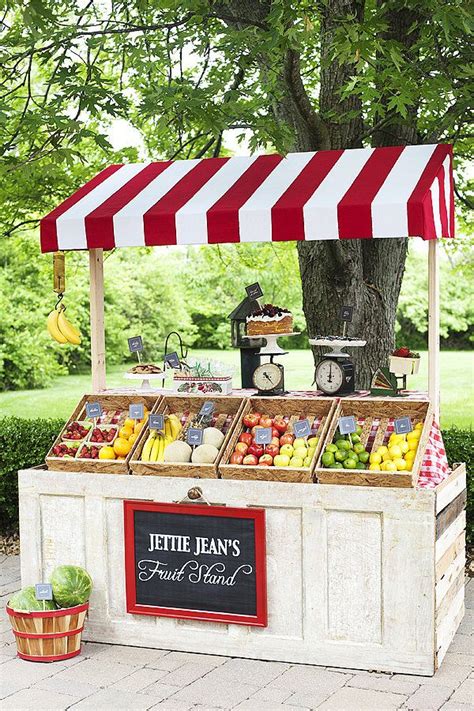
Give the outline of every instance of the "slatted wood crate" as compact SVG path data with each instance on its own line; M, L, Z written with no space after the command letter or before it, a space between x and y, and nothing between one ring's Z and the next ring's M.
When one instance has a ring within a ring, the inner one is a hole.
M173 413L177 415L183 426L181 438L185 437L185 431L199 412L204 402L211 401L215 403L215 408L210 425L216 427L224 433L224 440L215 463L210 464L151 462L141 462L141 454L149 433L149 427L144 427L137 441L137 446L134 450L130 465L132 473L139 475L171 476L209 478L218 478L218 472L217 467L221 454L225 449L236 422L240 421L241 411L246 400L242 397L222 396L214 398L207 396L177 396L164 396L154 411L157 414L161 413L165 415Z
M320 452L314 473L319 483L326 484L340 484L362 486L397 487L415 487L417 482L425 449L428 442L433 420L433 412L429 401L417 401L399 398L348 399L341 399L334 411L333 416ZM394 420L403 417L411 417L413 427L419 422L424 422L416 455L411 471L386 472L382 471L343 469L334 469L324 468L321 461L326 445L332 442L339 425L339 419L344 416L354 416L358 424L362 427L361 442L371 454L380 446L386 444L390 435L394 431L393 426Z
M99 393L101 394L88 394L83 396L75 408L63 429L58 436L46 457L46 463L49 469L71 472L86 472L110 474L129 474L129 463L138 444L139 436L124 460L105 460L82 458L77 456L73 459L57 457L53 452L54 447L62 442L64 433L69 425L74 421L86 420L86 402L98 402L101 406L103 411L111 411L123 413L118 419L119 428L127 417L130 404L142 404L152 413L161 400L161 396L134 394L126 395ZM80 443L79 448L89 440L87 438Z
M260 398L255 397L248 400L243 409L239 423L228 442L219 464L219 473L222 478L233 479L267 480L285 482L311 482L313 470L320 453L321 447L335 407L335 402L329 399L272 397ZM281 416L290 421L288 431L292 433L292 423L300 419L308 419L312 428L312 436L318 436L319 440L313 460L310 467L296 468L297 467L254 466L230 464L230 458L238 441L239 437L245 429L241 417L253 412L258 412L272 417Z

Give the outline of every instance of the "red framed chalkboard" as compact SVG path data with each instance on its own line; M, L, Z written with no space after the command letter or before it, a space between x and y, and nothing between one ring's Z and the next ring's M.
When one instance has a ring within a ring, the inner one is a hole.
M256 508L235 508L220 506L187 505L138 501L124 501L126 598L128 613L222 622L266 627L267 621L265 510Z

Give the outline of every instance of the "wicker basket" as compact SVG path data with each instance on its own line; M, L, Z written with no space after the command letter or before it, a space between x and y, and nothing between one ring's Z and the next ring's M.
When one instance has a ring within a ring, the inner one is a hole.
M7 605L6 609L16 640L18 656L23 659L38 662L50 662L68 659L80 654L81 648L81 634L83 629L85 617L89 607L89 602L75 607L53 610L49 610L34 612L25 612L13 610Z

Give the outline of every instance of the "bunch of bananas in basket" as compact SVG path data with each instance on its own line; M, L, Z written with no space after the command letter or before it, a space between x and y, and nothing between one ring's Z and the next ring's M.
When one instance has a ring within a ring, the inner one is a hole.
M68 343L74 345L79 345L81 342L81 335L79 330L71 324L65 315L65 307L62 303L58 303L54 309L50 313L47 318L47 328L49 333L54 340L61 344Z
M151 430L149 435L143 447L141 461L146 462L163 462L165 450L169 444L177 439L182 429L181 423L178 417L174 414L171 414L165 417L164 433L157 430Z

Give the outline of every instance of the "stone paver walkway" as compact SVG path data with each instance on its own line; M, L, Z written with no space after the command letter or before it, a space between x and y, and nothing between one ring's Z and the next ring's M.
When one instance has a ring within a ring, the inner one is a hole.
M230 709L301 711L305 709L320 709L324 711L354 711L394 709L460 711L474 710L474 579L467 584L466 615L440 670L433 678L397 674L393 675L338 669L128 647L85 643L80 657L63 662L47 664L25 662L15 658L15 647L4 608L10 594L20 587L19 557L4 557L0 561L0 710L24 711L75 709L83 711L160 709L172 711Z

